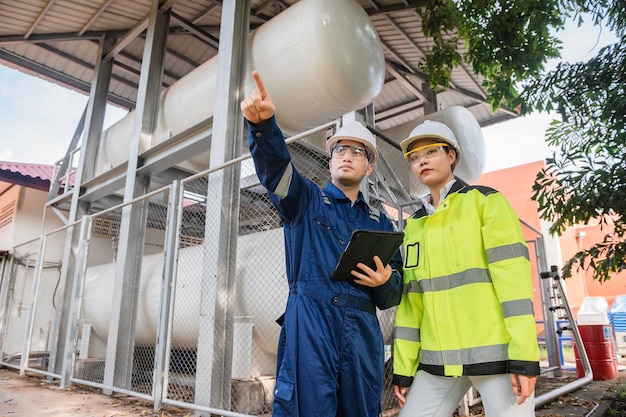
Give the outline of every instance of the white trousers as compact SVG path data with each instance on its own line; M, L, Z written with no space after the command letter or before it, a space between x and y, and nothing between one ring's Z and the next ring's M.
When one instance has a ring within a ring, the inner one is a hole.
M400 412L399 417L451 417L465 394L472 384L480 394L486 417L533 417L535 405L534 394L521 405L517 405L517 396L513 393L509 374L480 376L446 377L432 375L424 371L418 371L410 388L407 397L407 402Z

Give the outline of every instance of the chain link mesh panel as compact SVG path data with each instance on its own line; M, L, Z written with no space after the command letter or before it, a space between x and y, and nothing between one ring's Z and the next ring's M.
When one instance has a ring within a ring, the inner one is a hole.
M77 339L71 349L75 352L72 381L108 388L146 398L158 391L154 379L156 366L164 366L163 398L157 400L204 411L223 410L224 415L270 416L273 398L279 325L274 322L283 312L288 294L282 224L256 174L251 159L244 159L212 173L195 176L181 183L177 218L169 217L170 188L151 193L128 204L118 206L92 216L84 255L85 275L80 277ZM28 334L30 359L27 364L28 370L44 369L52 337L60 333L52 318L63 300L57 299L63 244L69 231L61 229L47 235L42 255L38 253L40 242L36 240L15 247L8 273L2 284L3 312L0 336L2 351L1 364L19 368L31 314L33 331ZM428 192L416 179L398 146L377 138L380 155L374 171L366 181L370 204L388 214L402 231L405 219L417 209L417 196ZM293 164L300 173L322 187L330 181L325 141L333 132L329 129L287 142ZM397 405L391 384L394 308L378 312L386 350L385 383L382 401L385 415L396 413ZM164 262L168 256L175 256L175 270L171 278ZM168 235L168 220L176 230L176 244ZM39 278L35 269L39 255L44 259ZM228 194L230 180L235 182L235 197ZM166 333L157 338L158 329L166 329ZM238 224L228 222L234 215Z
M404 219L413 213L412 209L415 207L412 203L415 194L422 194L427 191L416 179L402 153L399 146L387 142L381 138L377 138L377 144L380 158L373 173L369 178L370 204L384 212L393 220L400 231L404 229ZM382 399L382 408L385 413L393 412L397 407L397 401L393 392L392 380L393 370L393 336L394 322L396 307L382 311L378 311L379 320L384 338L386 358L384 373L384 385Z
M63 309L63 298L62 265L64 244L67 234L74 227L69 227L45 234L38 262L43 262L35 268L34 289L33 295L37 297L33 305L33 324L30 336L29 358L26 368L36 373L38 370L49 371L48 366L49 355L54 352L59 336L61 323L58 319Z
M276 364L276 352L280 328L274 321L283 313L288 294L282 224L256 174L252 161L246 158L237 165L181 182L176 248L169 248L166 238L168 191L152 193L129 204L118 206L91 216L84 261L86 269L79 286L78 327L72 381L148 397L154 392L155 353L163 346L166 352L163 401L196 409L223 409L225 414L269 415L271 411ZM371 204L385 212L402 227L402 208L416 188L413 176L399 149L378 139L380 155L375 171L366 181ZM322 187L331 180L324 143L333 130L322 130L307 137L287 141L293 164L300 173ZM162 285L165 253L175 249L177 261L171 287L169 318L162 315ZM378 313L386 345L387 359L391 358L394 308ZM389 359L385 367L384 411L397 406L390 386L392 367ZM235 210L238 222L232 241L228 239L231 230L225 222L229 210ZM232 199L224 193L230 177L235 179L238 196ZM19 248L26 262L38 250L36 241L32 249ZM16 264L13 277L27 276L28 269ZM167 318L167 333L157 340L157 331ZM15 310L14 291L9 307Z
M82 299L78 322L79 328L73 379L78 382L84 381L92 385L104 384L107 370L113 375L112 384L114 388L148 396L152 394L157 330L161 315L160 311L169 192L165 189L148 195L129 204L116 207L92 216L90 225L85 274L82 287Z
M3 303L3 323L0 331L2 346L1 364L10 367L19 368L23 353L33 295L33 286L35 275L35 268L39 249L40 239L36 239L14 247L7 281L3 283L6 287ZM31 345L45 351L47 339L40 334L33 342L31 338ZM39 361L32 366L41 366L43 362ZM46 328L45 323L36 323Z

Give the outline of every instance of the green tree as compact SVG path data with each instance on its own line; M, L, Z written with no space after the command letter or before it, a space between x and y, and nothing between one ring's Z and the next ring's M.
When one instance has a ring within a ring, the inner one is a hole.
M494 109L502 105L518 109L522 115L535 111L559 111L561 119L552 123L546 134L546 142L557 149L535 181L533 198L538 202L541 218L554 222L550 232L560 233L568 226L598 220L607 233L604 240L589 249L578 252L563 267L563 277L571 276L573 268L593 268L595 279L602 281L610 279L610 274L626 268L626 135L624 127L626 112L626 0L563 0L559 1L513 0L496 1L478 0L427 0L417 9L423 20L424 33L433 38L434 46L424 62L425 71L431 75L431 86L448 84L451 69L462 61L472 64L475 72L488 80L484 85ZM601 49L595 57L586 62L571 64L562 62L553 71L542 73L547 59L559 57L559 41L551 34L551 30L561 30L566 20L581 20L592 19L595 25L604 26L617 35L619 42Z
M601 49L598 55L586 63L559 64L556 69L545 76L528 84L521 95L529 108L554 107L561 113L562 120L553 121L546 134L547 143L557 148L552 157L547 160L546 166L539 174L533 188L533 198L538 202L542 218L553 221L551 232L561 233L567 226L597 220L606 232L603 241L586 250L580 251L564 265L563 276L570 277L573 268L591 268L594 272L594 278L602 281L610 279L611 274L625 269L626 249L626 135L624 127L626 111L626 42L621 42Z
M559 57L560 41L550 33L550 28L563 28L564 16L560 13L558 0L505 0L501 1L481 0L427 0L416 10L422 20L422 30L425 35L432 38L434 45L425 58L424 69L430 76L431 87L448 86L452 70L462 62L471 64L475 73L482 75L485 79L483 86L489 95L488 99L494 109L502 105L512 105L518 96L516 86L522 81L539 75L548 59Z

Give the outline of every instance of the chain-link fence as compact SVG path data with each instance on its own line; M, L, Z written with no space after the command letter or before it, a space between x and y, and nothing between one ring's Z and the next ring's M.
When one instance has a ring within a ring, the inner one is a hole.
M12 256L8 266L8 272L5 276L0 294L2 295L2 324L0 328L2 346L1 364L8 367L20 368L25 346L27 333L31 335L29 343L33 354L33 363L27 361L27 365L41 368L45 363L45 355L48 345L49 323L44 316L32 324L35 334L31 333L30 329L31 325L31 309L36 306L37 289L35 285L36 274L35 270L39 253L40 239L35 239L14 247ZM46 275L45 281L52 282L55 278L54 272Z
M115 207L91 216L85 253L85 271L79 284L81 295L77 322L78 326L72 381L92 385L151 399L153 392L155 361L155 350L158 345L157 332L162 316L160 311L162 300L165 241L170 193L169 187L148 194L129 203Z
M36 303L29 347L31 353L49 351L51 342L63 349L53 359L71 362L69 381L153 400L158 407L162 402L216 415L269 415L271 411L280 325L274 323L284 310L289 290L286 277L284 240L281 222L258 179L248 154L221 167L199 174L131 201L84 218L80 223L44 235L43 253L52 260L42 264L38 285L33 286L39 241L17 248L11 281L4 293L6 310L24 315L26 306ZM380 154L374 173L368 178L366 189L371 205L387 213L401 227L402 208L416 188L411 172L398 147L378 139ZM314 132L287 139L293 164L301 174L323 187L330 181L325 141L334 132L335 124L327 124ZM391 352L394 309L378 312L387 352L383 409L388 410L397 406L391 387ZM18 365L23 346L25 333L17 334L14 328L27 328L25 319L11 319L8 327L3 327L3 361ZM67 245L74 245L64 293L60 251L67 255ZM68 321L59 329L59 316ZM60 316L56 310L62 305L66 311Z
M33 284L33 299L31 304L30 319L31 323L27 330L29 334L28 344L24 348L23 354L29 355L24 369L37 373L49 374L56 377L60 376L55 370L54 363L50 363L58 346L59 338L65 337L62 330L67 324L63 322L65 277L62 272L64 249L64 244L76 225L69 225L44 234L40 243L40 252L35 268L35 276Z
M0 289L3 305L1 335L3 365L56 375L61 367L48 364L48 360L71 361L71 381L152 400L158 406L164 402L215 415L234 416L265 416L271 413L278 341L280 326L274 322L283 312L288 294L282 224L258 179L248 154L241 158L116 207L85 217L81 222L45 234L39 239L15 247ZM402 230L405 219L417 209L414 196L424 193L398 147L378 137L380 156L373 174L368 177L366 190L371 205L387 213ZM323 188L330 178L324 143L335 127L331 123L316 132L287 139L294 168ZM385 384L382 401L386 413L398 407L391 386L392 364L392 337L395 308L378 312L386 347ZM64 279L62 260L70 241L80 248L70 260L73 265ZM533 268L539 268L539 258L533 260ZM59 347L66 351L51 355Z

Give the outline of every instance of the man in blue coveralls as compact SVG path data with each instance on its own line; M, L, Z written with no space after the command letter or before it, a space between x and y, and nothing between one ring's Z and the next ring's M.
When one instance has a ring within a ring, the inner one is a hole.
M389 265L383 265L379 257L374 257L375 270L360 262L357 270L352 271L353 281L331 281L330 276L353 231L357 229L380 230L394 230L394 226L385 214L369 206L360 191L361 181L372 172L377 152L373 135L358 121L343 127L327 142L331 182L323 189L299 174L292 165L284 138L274 118L275 106L257 71L252 74L257 88L241 102L241 110L248 123L250 149L259 179L266 189L284 224L286 268L290 291L282 323L277 362L277 379L274 393L273 416L325 417L335 416L372 417L380 415L384 365L384 344L375 308L386 309L397 305L401 299L402 283L401 277L402 263L399 250Z

